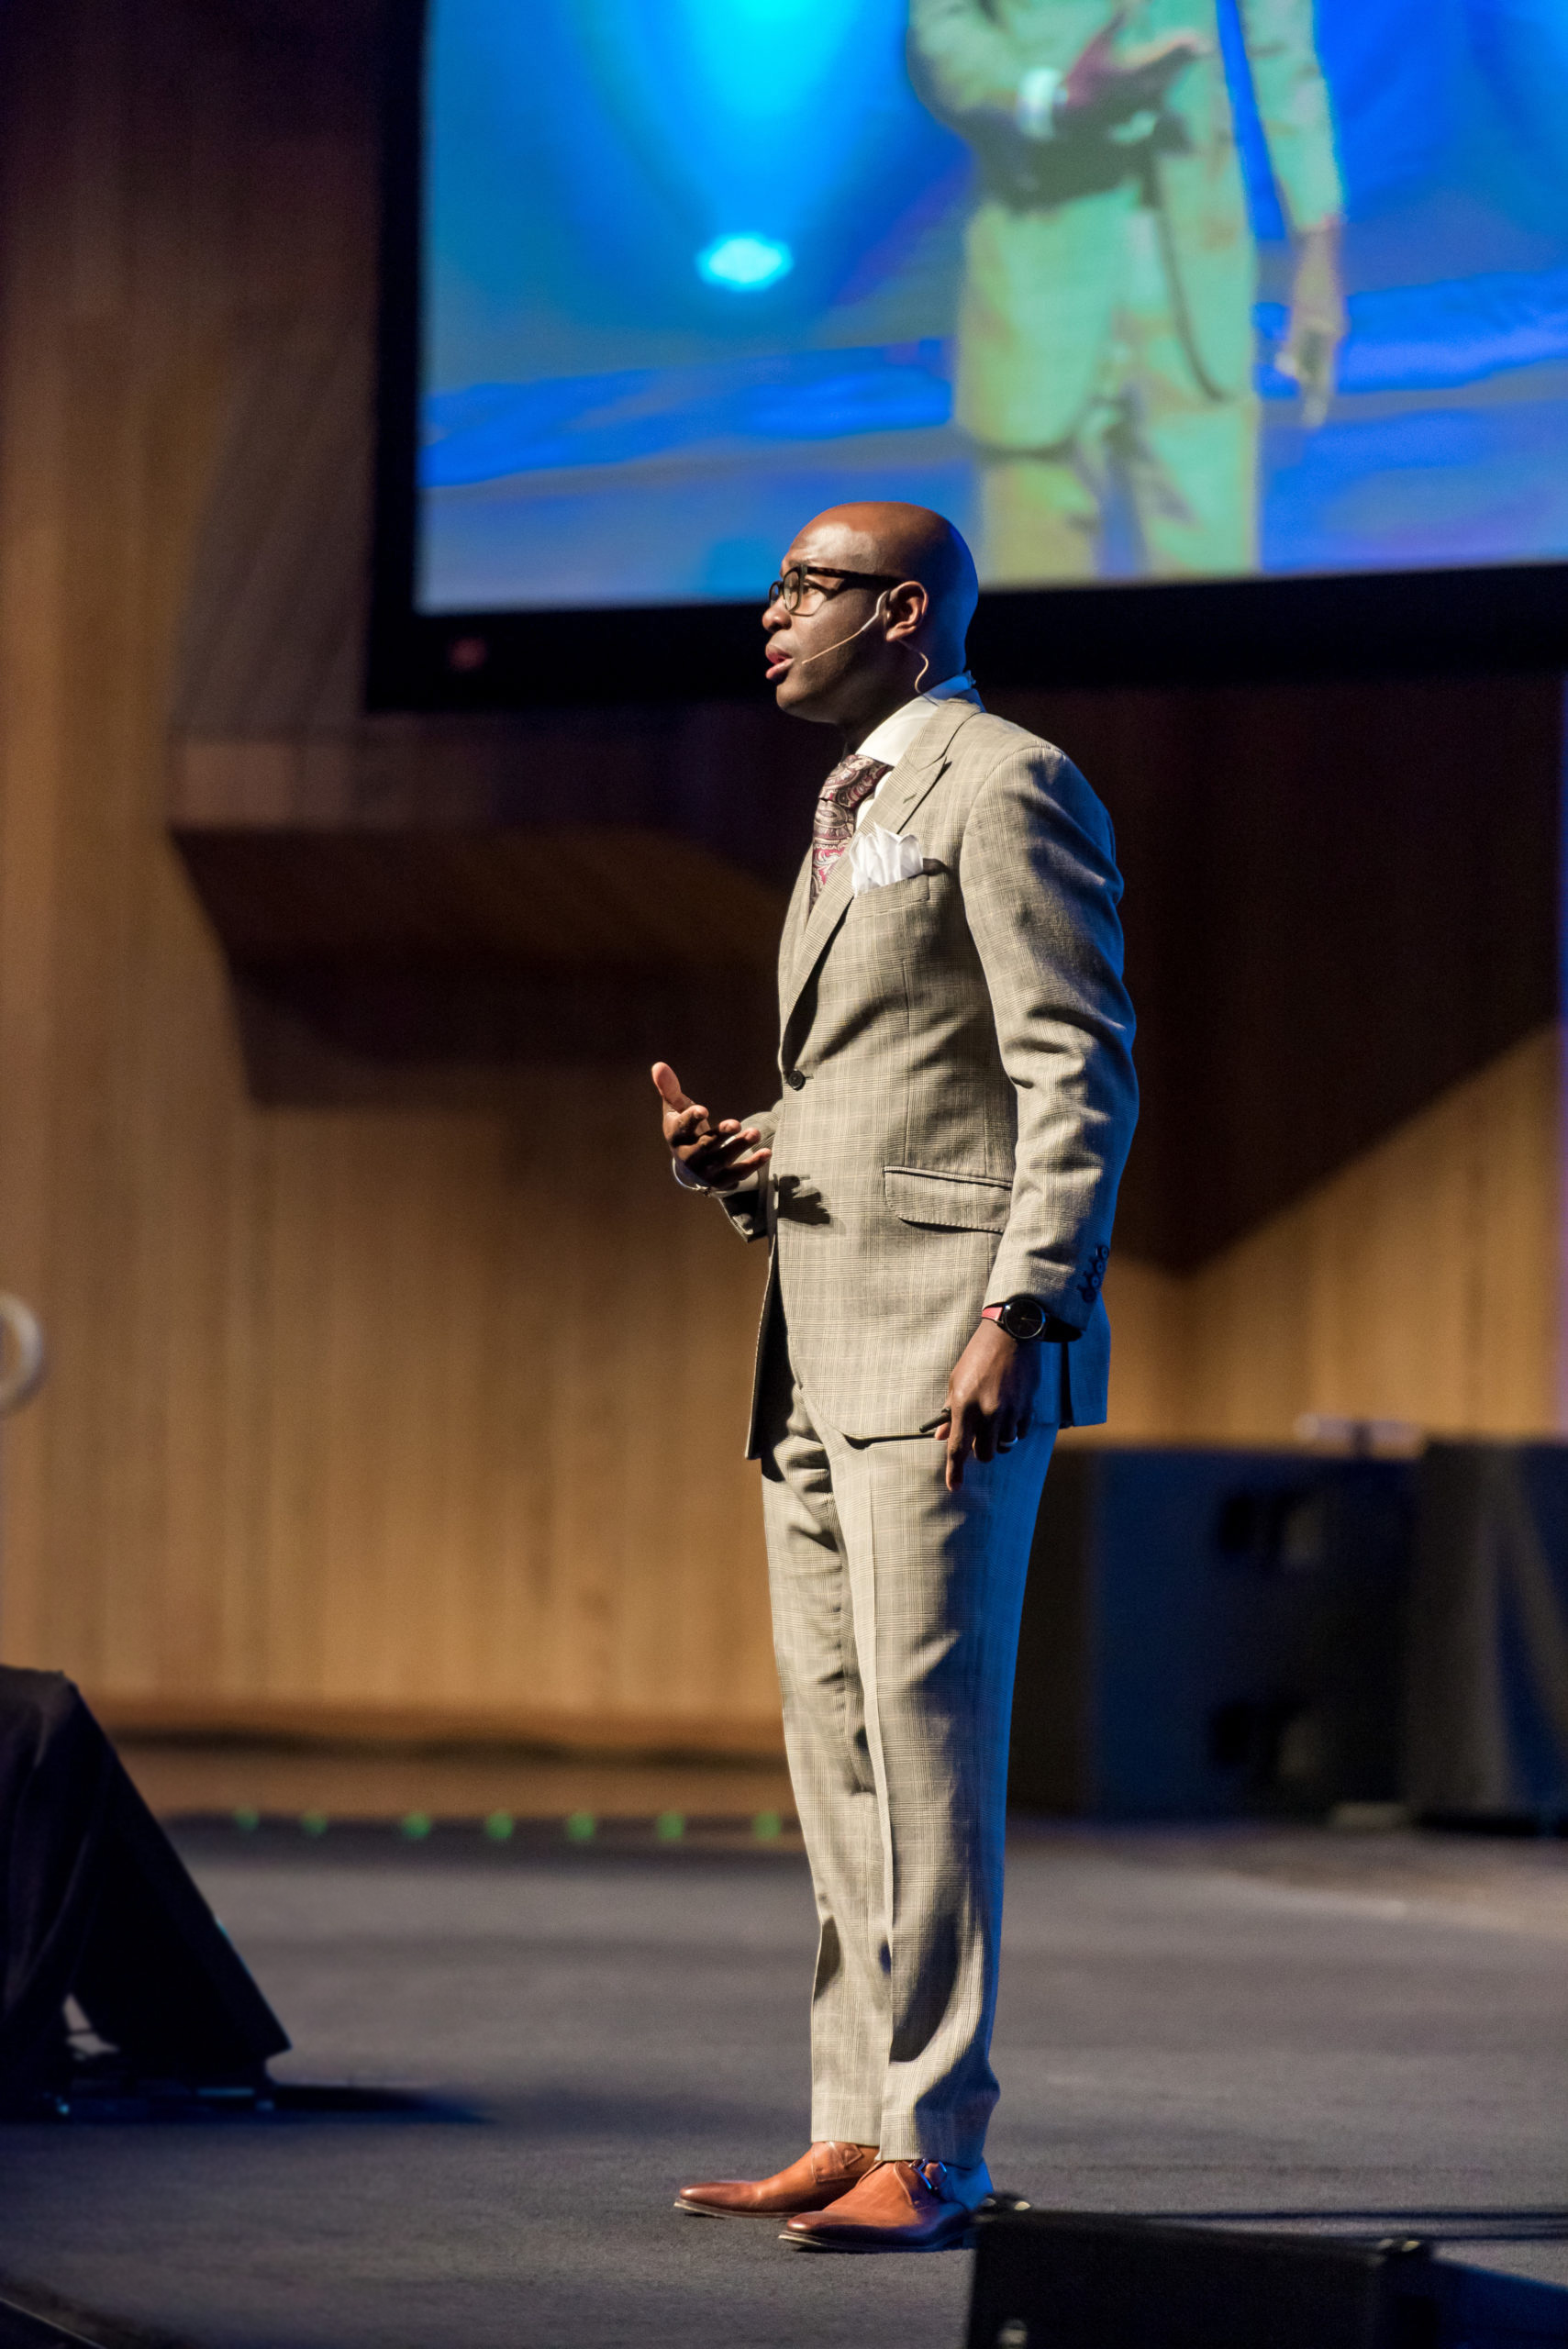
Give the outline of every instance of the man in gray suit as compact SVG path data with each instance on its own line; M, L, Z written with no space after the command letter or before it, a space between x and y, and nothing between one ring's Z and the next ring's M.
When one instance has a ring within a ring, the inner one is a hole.
M1110 1335L1099 1293L1136 1104L1111 828L1102 806L1061 751L984 710L963 662L977 586L968 548L943 518L913 506L833 508L798 534L763 613L768 673L781 709L840 729L846 754L825 782L780 947L782 1096L765 1114L714 1120L664 1063L653 1070L678 1179L715 1194L743 1237L773 1241L753 1397L751 1455L760 1459L786 1745L821 1920L812 2008L813 2112L808 2153L770 2179L687 2187L678 2207L694 2214L782 2218L785 2241L806 2250L936 2250L958 2240L989 2188L983 2143L998 2090L987 2056L995 2000L1011 1680L1031 1531L1057 1428L1105 1419Z

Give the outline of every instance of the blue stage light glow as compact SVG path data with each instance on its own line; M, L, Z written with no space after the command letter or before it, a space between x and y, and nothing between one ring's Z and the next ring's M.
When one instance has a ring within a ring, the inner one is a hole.
M696 256L695 265L703 281L732 292L756 292L774 284L794 267L794 256L788 245L780 240L750 232L727 235L717 239Z

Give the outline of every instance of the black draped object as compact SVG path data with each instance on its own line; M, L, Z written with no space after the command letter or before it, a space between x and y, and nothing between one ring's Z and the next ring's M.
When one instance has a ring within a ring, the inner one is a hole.
M75 1687L61 1675L0 1667L0 2102L12 2107L70 2081L72 2060L63 2015L64 2000L73 1997L98 2037L113 2045L126 2072L136 2077L200 2084L255 2082L269 2057L289 2047L286 2035Z

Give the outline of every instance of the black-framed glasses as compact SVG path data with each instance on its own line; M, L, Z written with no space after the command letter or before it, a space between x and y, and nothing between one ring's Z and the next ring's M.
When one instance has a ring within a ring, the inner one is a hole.
M810 563L793 565L771 584L765 602L766 610L781 600L787 613L795 614L800 607L803 596L812 589L828 596L850 585L890 587L901 584L904 574L883 574ZM819 586L818 582L830 579L839 582L838 587Z

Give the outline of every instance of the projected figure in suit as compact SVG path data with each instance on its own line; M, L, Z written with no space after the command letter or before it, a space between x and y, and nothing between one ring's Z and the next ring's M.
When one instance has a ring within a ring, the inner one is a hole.
M786 1742L821 1923L812 2007L813 2143L776 2176L686 2188L681 2207L698 2215L772 2217L802 2249L931 2251L957 2239L988 2188L983 2152L997 2087L987 2057L996 1987L1009 1712L1025 1574L1043 1479L1058 1426L1105 1419L1110 1333L1099 1293L1136 1102L1111 826L1089 786L1060 751L982 708L963 661L977 582L967 547L942 518L913 506L865 504L824 513L796 537L765 612L769 673L781 709L840 729L846 754L825 782L780 946L780 1098L749 1121L713 1120L663 1063L653 1071L678 1177L714 1188L743 1237L773 1241L753 1407Z
M1101 569L1107 492L1119 480L1136 522L1140 570L1154 577L1247 573L1258 564L1257 401L1251 379L1256 264L1219 42L1218 0L1140 0L1111 14L1106 0L910 0L911 76L928 105L973 145L981 190L967 232L955 414L982 452L983 579L998 586L1092 577ZM1303 421L1322 422L1345 323L1338 256L1341 195L1328 97L1316 51L1312 0L1238 0L1258 111L1296 250L1289 332L1278 363L1300 386Z

